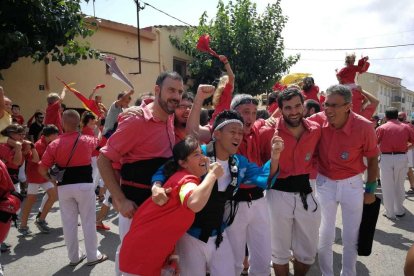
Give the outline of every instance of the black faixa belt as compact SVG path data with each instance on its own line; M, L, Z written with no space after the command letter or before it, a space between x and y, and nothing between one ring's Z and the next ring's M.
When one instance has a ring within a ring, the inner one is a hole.
M397 155L406 154L406 152L382 152L382 154L389 155Z

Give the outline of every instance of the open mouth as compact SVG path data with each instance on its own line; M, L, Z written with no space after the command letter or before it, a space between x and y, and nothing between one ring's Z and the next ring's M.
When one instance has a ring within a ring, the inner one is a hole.
M238 147L239 145L239 143L237 143L233 142L232 144L233 146Z

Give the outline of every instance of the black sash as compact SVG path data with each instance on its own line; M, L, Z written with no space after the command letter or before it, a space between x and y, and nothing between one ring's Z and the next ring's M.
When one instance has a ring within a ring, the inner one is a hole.
M127 198L135 202L139 206L147 199L151 196L151 181L152 177L157 171L169 158L153 158L155 159L143 160L138 161L131 163L123 164L121 170L121 189L124 193ZM122 184L122 180L148 186L148 189L144 189L133 185L126 185Z
M92 166L90 165L85 165L87 166L82 166L66 167L65 170L62 181L57 184L58 186L69 185L67 184L88 183L93 183L92 172Z
M233 198L233 200L240 202L249 202L253 200L256 200L263 197L264 196L263 189L262 189L259 187L253 187L251 188L239 188Z
M19 172L19 169L17 169L7 168L7 170L13 183L14 184L20 183L19 182L18 176Z
M192 227L196 227L201 229L201 233L197 238L206 243L211 236L215 233L217 233L216 246L218 248L223 238L222 235L223 230L222 227L223 222L230 226L233 221L237 211L237 206L236 202L230 202L230 215L224 220L225 205L233 196L237 187L238 168L235 160L233 156L229 156L229 167L232 181L223 192L218 191L218 182L215 183L207 204L200 212L196 213L195 219ZM209 157L211 163L216 161L214 142L212 142L207 145L207 157Z

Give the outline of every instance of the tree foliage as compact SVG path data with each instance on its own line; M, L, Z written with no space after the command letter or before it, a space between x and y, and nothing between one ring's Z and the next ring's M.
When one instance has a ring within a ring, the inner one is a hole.
M218 2L216 18L207 23L207 14L203 12L197 27L188 28L182 37L170 37L171 43L177 48L194 58L189 65L189 71L196 84L213 82L221 73L222 65L219 60L205 53L199 52L196 47L199 36L206 33L211 35L210 46L219 54L226 55L236 76L235 89L238 93L246 93L254 95L270 90L274 83L299 60L299 55L284 57L284 41L281 33L287 21L287 17L283 16L279 0L267 6L263 14L257 14L256 5L249 0L239 0L231 1L225 6L221 0Z
M17 61L21 57L32 57L34 62L43 60L47 64L50 60L57 61L62 65L71 64L76 64L78 60L90 58L99 56L99 53L90 48L89 44L75 39L75 37L80 38L85 38L93 34L93 29L95 24L88 23L81 13L80 0L1 0L0 5L0 70L9 68L13 62Z

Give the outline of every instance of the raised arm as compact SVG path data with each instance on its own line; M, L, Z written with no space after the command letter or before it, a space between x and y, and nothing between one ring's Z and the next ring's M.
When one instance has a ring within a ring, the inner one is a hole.
M200 141L207 141L211 140L211 133L209 128L200 126L200 115L202 107L204 100L212 96L215 90L214 86L202 84L198 87L196 96L194 100L193 106L190 112L189 117L187 121L186 128L186 133L193 135Z
M88 99L92 100L94 95L95 94L97 89L95 88L91 91L93 92L89 95Z

